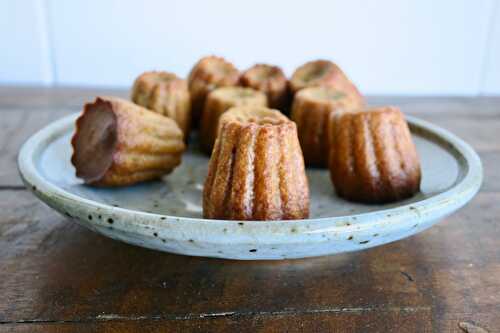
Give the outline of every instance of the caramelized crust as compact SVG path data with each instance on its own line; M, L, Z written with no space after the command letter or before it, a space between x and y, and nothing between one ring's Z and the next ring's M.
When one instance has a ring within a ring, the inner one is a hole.
M332 180L338 195L349 200L367 203L385 203L399 200L410 197L419 191L421 176L419 159L407 124L402 113L396 107L383 107L359 111L344 111L330 114L330 150L329 167Z
M257 64L244 72L240 79L241 86L249 87L262 92L266 94L269 107L280 110L285 113L288 109L289 103L289 97L288 82L286 77L280 67L264 64Z
M71 160L76 169L76 175L88 184L98 186L123 186L157 178L169 173L181 162L181 155L185 148L182 131L172 119L165 117L125 100L115 97L97 97L95 102L86 104L83 112L76 122L76 130L71 142L73 147L73 154Z
M296 69L291 78L290 83L291 90L294 94L301 89L314 86L324 86L329 87L335 90L344 92L347 95L351 95L358 99L364 99L356 87L348 78L342 70L333 62L325 60L317 60L315 61L308 62Z
M191 119L191 102L187 84L185 80L179 78L174 74L166 72L157 72L153 71L141 74L135 81L132 89L131 98L133 102L160 114L164 115L175 120L183 132L186 139L188 138Z
M292 107L291 119L297 124L299 140L304 154L304 159L307 165L321 167L327 167L328 157L329 146L328 141L328 121L330 113L342 110L350 110L364 107L364 100L355 96L346 94L327 87L317 86L302 89L296 93Z
M235 66L221 57L212 56L208 56L199 60L197 64L192 69L189 75L188 80L189 90L191 94L192 108L192 117L194 125L198 125L204 107L206 96L213 90L219 87L230 86L234 86L238 84L239 78L239 72Z
M261 106L265 107L267 104L266 96L261 92L249 88L237 87L223 87L214 90L208 95L202 117L200 132L200 141L202 149L209 154L211 153L216 138L218 125L220 116L229 109L236 106Z
M307 218L309 214L309 190L300 146L297 138L296 125L285 117L277 110L262 108L234 108L222 117L220 130L209 165L209 169L203 192L203 214L205 218L239 220L282 220Z

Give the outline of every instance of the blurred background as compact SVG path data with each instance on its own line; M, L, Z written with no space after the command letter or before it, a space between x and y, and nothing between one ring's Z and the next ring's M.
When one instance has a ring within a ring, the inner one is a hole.
M318 0L300 1L233 1L227 0L205 1L186 0L182 1L135 1L89 0L85 1L41 0L0 0L0 85L121 87L128 88L140 72L155 69L171 71L184 76L201 56L211 54L222 55L243 70L256 62L265 62L281 66L288 75L299 65L309 60L324 58L337 62L365 94L376 95L500 95L500 0L442 0L322 1Z

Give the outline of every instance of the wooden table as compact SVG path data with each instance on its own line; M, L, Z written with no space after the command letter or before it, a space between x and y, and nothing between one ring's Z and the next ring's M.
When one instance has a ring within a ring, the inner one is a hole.
M67 221L40 202L23 187L16 170L16 157L19 147L26 138L44 125L68 113L80 110L82 103L99 94L127 95L127 91L107 91L74 89L2 88L0 92L0 332L79 332L94 331L117 332L176 332L180 331L225 332L330 332L335 331L376 332L491 332L500 331L500 157L500 98L370 98L371 104L396 104L408 113L431 121L454 132L474 146L481 156L485 169L485 180L481 191L473 201L460 211L436 226L416 236L384 246L360 252L312 259L269 262L242 262L180 256L143 249L106 238Z

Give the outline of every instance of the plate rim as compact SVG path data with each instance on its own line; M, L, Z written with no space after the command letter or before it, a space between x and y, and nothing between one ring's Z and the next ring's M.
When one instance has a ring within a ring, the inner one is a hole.
M480 158L471 146L451 132L426 121L410 116L404 115L413 131L416 129L434 137L433 142L440 145L454 156L455 160L462 159L465 163L466 169L461 178L457 177L458 181L445 191L419 201L391 208L357 214L296 220L256 221L217 220L200 218L177 216L146 212L110 205L82 197L64 190L48 180L40 173L36 166L36 154L40 154L48 145L69 130L81 112L77 112L66 116L49 124L28 138L21 148L18 157L18 169L25 186L43 201L49 204L50 199L55 201L62 200L68 203L88 207L113 216L124 214L133 219L135 224L147 224L155 221L166 220L170 223L190 223L194 222L219 227L240 225L245 222L246 231L250 228L257 232L286 225L287 228L299 227L305 223L313 226L307 233L315 232L319 230L341 228L351 228L355 225L357 230L374 227L383 222L385 225L395 223L408 216L419 217L429 214L442 217L454 211L467 203L478 191L482 183L483 175L483 168ZM130 232L126 225L116 225L117 229ZM86 221L90 224L98 222Z

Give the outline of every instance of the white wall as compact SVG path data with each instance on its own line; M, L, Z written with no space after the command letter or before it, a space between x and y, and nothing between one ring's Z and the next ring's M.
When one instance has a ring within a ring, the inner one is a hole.
M378 0L325 1L315 0L259 0L245 1L223 0L206 1L188 0L165 1L159 0L98 0L76 1L54 0L0 0L0 40L4 46L0 53L0 83L112 86L128 87L136 76L144 70L163 69L186 75L194 62L204 54L221 54L243 69L256 62L267 62L281 65L289 75L297 65L314 58L327 58L338 62L366 94L500 94L500 0Z
M45 5L42 0L22 0L18 1L0 0L0 83L11 83L15 84L19 83L32 84L50 84L54 82L54 77L51 64L49 39L48 32L48 24L46 17Z

